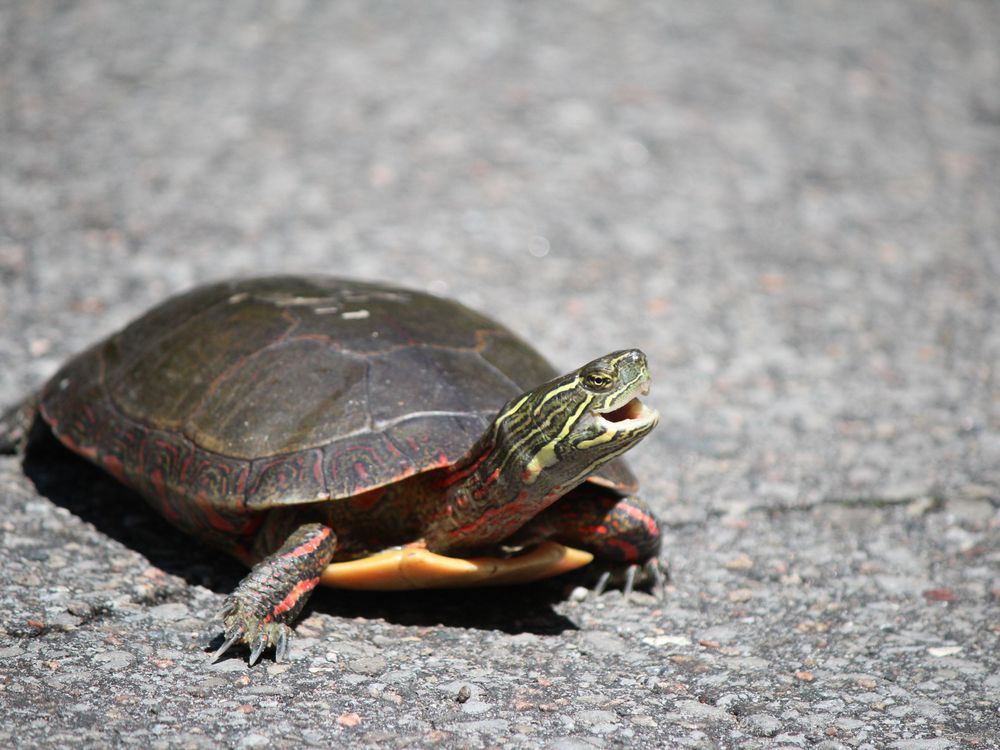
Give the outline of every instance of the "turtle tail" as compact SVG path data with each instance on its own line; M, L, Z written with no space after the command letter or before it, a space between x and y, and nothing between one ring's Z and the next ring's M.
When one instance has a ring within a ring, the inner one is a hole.
M38 395L34 394L10 408L0 416L0 454L22 454L27 445L31 430L38 412Z

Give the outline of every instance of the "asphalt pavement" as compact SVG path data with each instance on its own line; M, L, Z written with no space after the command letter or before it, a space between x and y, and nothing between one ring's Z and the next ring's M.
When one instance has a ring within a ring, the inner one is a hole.
M27 462L0 456L0 747L156 747L785 748L928 750L1000 748L1000 4L988 0L835 2L394 2L72 3L43 1L0 4L0 404L9 404L40 385L64 360L170 294L207 280L281 272L334 274L387 281L455 298L504 322L566 370L610 350L636 346L648 353L661 425L629 456L646 498L665 524L668 597L584 596L584 576L492 591L317 595L299 623L288 663L247 666L245 654L209 663L223 598L243 574L240 566L173 531L107 476L49 443Z

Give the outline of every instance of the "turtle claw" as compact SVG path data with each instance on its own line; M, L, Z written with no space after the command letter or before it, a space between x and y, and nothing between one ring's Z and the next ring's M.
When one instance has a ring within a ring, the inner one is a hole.
M287 626L282 628L275 644L275 663L281 663L286 661L290 650L291 638L291 631Z
M600 575L592 590L595 596L599 596L604 593L610 580L612 575L610 570L604 570Z
M273 645L275 649L274 662L279 663L284 662L290 649L291 637L291 629L286 625L274 623L268 623L259 629L251 644L251 651L248 662L250 666L256 664L264 650Z
M592 593L596 596L602 595L612 583L621 586L623 597L626 603L635 589L649 587L654 597L659 601L663 601L666 597L666 586L668 575L664 564L654 557L650 559L641 565L636 563L609 568L602 571L592 589Z
M623 587L623 597L626 602L628 602L634 588L638 566L634 564L633 565L629 565L625 572L625 579Z
M661 602L666 600L667 590L667 585L669 578L669 574L665 565L661 563L658 558L652 558L643 566L646 572L652 580L653 595Z
M254 640L249 659L249 665L252 666L258 661L262 653L268 644L268 638L265 630L261 629Z
M248 663L251 667L258 662L266 649L271 646L275 646L275 662L283 662L289 654L292 630L288 625L267 619L254 612L252 604L245 603L235 594L228 598L221 612L224 623L224 641L214 654L211 661L215 664L234 644L241 643L250 648Z
M242 631L238 631L227 638L217 651L214 654L211 660L211 663L216 663L229 649L233 645L240 640L243 634Z

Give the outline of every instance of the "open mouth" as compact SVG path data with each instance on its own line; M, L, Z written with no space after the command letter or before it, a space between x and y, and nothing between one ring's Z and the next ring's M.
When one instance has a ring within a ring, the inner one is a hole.
M624 403L614 406L606 412L594 412L594 416L603 428L617 431L627 429L651 428L658 421L659 415L657 411L645 405L636 397L637 393L643 395L647 394L649 390L649 385L647 380L623 395Z

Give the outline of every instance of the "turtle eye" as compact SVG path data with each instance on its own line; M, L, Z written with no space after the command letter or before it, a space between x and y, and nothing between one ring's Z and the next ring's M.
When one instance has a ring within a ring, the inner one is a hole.
M584 378L584 385L590 389L598 391L606 391L612 387L614 380L613 376L609 372L599 370L587 373Z

